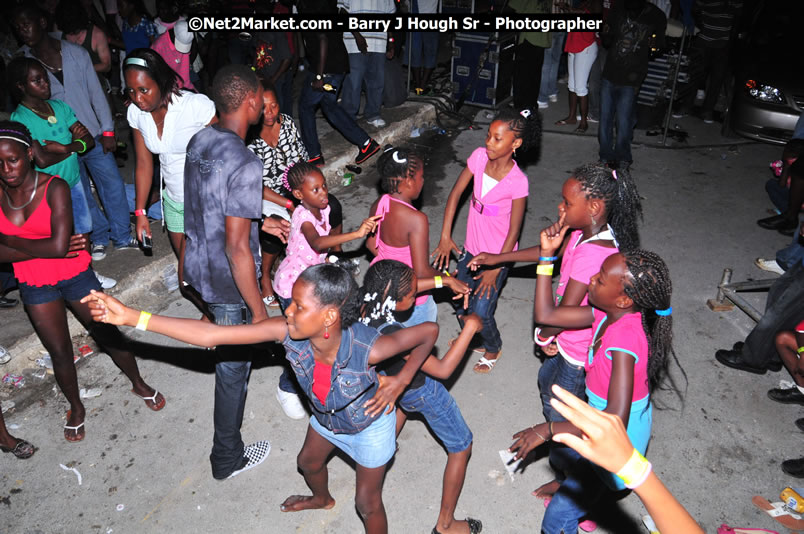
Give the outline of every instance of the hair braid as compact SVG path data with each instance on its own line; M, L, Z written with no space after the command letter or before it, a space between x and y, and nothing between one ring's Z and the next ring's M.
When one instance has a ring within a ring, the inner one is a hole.
M392 194L397 193L399 184L406 178L412 178L419 169L423 167L423 161L419 155L414 151L406 148L401 148L387 147L377 162L377 168L381 177L381 186L384 192Z
M287 168L283 177L283 183L289 191L300 189L306 178L309 175L316 172L322 174L319 168L311 163L300 161Z
M542 134L542 121L540 113L536 110L527 109L519 110L506 107L500 110L493 120L505 122L516 138L522 140L521 150L525 152L531 149L540 150Z
M629 172L623 169L613 170L601 164L587 164L575 169L572 176L579 182L588 199L601 199L605 204L606 221L612 229L620 251L627 252L637 249L640 243L638 225L643 216L641 202L636 186Z
M313 285L313 293L321 306L334 306L339 310L342 328L348 327L358 319L358 306L357 302L358 287L356 282L350 273L338 265L329 263L324 263L311 266L304 270L299 276L296 283L302 281Z
M357 293L360 301L360 316L367 325L377 327L387 322L383 309L387 299L391 299L395 303L413 290L414 270L400 261L392 260L381 260L371 266L365 274L363 285Z
M649 391L653 392L662 382L666 376L671 358L679 366L686 381L686 375L675 354L672 344L672 330L673 322L672 315L657 315L655 310L664 310L671 307L672 284L666 264L656 253L640 249L623 254L630 276L624 285L625 294L632 299L641 312L643 328L649 342L649 352L647 368ZM671 377L672 389L677 390Z

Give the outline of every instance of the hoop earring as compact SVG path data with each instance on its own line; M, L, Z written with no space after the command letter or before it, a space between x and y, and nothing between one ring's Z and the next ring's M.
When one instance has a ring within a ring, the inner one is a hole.
M325 325L324 339L329 339L330 335L328 331L328 327L326 326Z

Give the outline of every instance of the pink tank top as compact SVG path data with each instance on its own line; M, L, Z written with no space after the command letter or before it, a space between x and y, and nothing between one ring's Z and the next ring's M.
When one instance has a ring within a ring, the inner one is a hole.
M383 216L378 222L376 232L376 238L377 256L372 260L371 265L382 260L395 260L413 268L411 252L409 246L401 247L396 247L389 245L382 240L381 235L381 228L384 217L389 211L391 201L402 204L416 210L413 206L403 201L394 198L387 194L380 197L375 214ZM426 301L429 295L418 295L414 304L419 305Z
M88 252L81 250L76 258L38 258L13 263L14 274L18 281L33 286L53 285L61 281L70 279L86 270L91 262L91 258ZM4 212L0 208L0 233L25 239L43 239L51 237L51 210L47 200L47 194L49 186L53 180L60 177L53 175L47 183L44 194L39 204L22 226L17 226L8 219Z

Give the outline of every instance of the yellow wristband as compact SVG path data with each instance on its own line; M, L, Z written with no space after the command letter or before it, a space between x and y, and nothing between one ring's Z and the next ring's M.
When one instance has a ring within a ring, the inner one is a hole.
M541 264L537 266L536 273L538 275L544 275L551 276L553 275L554 265L552 264Z
M625 484L628 488L633 489L645 480L652 467L650 463L638 450L634 449L630 458L626 463L616 474Z
M442 277L437 275L438 276L434 276L435 289L436 288L442 288L443 286L443 281Z
M150 319L152 314L144 311L141 311L138 322L135 329L146 331Z

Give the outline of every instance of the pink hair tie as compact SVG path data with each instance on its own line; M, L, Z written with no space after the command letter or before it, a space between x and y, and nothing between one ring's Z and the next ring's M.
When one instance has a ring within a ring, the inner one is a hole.
M292 189L290 186L288 179L288 175L289 171L293 165L288 165L282 175L282 182L284 186L288 191L292 191Z
M617 175L616 170L612 170L612 175L614 180L616 181L618 179Z

